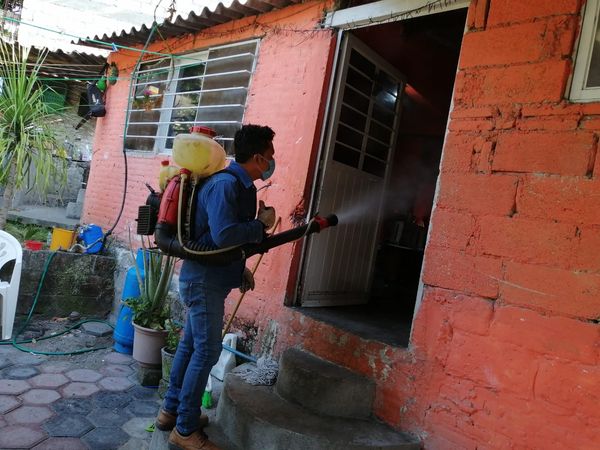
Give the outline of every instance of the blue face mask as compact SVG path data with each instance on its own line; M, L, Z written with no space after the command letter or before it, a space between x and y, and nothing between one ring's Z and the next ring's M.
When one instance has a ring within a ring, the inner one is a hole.
M266 157L265 159L269 165L268 169L262 172L261 177L262 180L264 181L268 179L273 175L275 168L275 160L271 159L272 160L266 160Z

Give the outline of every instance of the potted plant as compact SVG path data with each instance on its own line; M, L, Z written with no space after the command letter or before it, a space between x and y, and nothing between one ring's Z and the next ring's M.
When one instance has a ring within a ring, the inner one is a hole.
M132 319L134 330L133 357L142 367L159 367L161 363L161 348L165 346L168 332L166 324L170 317L170 310L168 300L169 287L174 273L175 258L164 254L157 250L144 250L144 275L143 280L137 268L138 280L140 287L140 297L129 299L124 302L132 309Z
M165 346L161 349L162 365L162 378L159 383L159 396L163 397L169 385L170 373L177 347L181 337L182 329L183 328L170 318L164 323L167 331L166 342Z

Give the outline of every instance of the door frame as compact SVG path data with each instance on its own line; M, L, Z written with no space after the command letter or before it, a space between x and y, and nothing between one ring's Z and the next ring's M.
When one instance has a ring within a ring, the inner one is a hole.
M337 81L342 39L344 33L349 30L370 26L374 26L384 22L389 23L416 17L448 12L453 10L469 8L472 0L457 0L450 4L445 4L438 9L428 7L430 0L382 0L380 1L328 13L325 20L324 28L337 28L336 43L332 61L332 69L329 76L324 117L321 127L318 150L307 212L308 217L312 217L315 213L315 207L321 187L320 182L323 169L323 158L326 150L325 141L328 136L331 120L332 99L335 91L340 90ZM290 306L300 306L300 288L304 266L306 262L307 242L303 240L294 288ZM423 264L420 275L417 295L411 328L411 341L414 325L414 320L421 305L423 293ZM438 176L435 191L432 215L435 211L436 201L439 195L440 181ZM442 148L441 162L443 159L448 130L447 125ZM449 113L453 111L455 86L453 87ZM426 249L432 230L429 226L425 245ZM379 10L380 16L374 15ZM467 29L465 22L465 34Z
M469 7L472 0L381 0L375 2L353 7L335 10L328 13L325 19L324 27L336 28L342 30L347 30L403 20L456 10Z

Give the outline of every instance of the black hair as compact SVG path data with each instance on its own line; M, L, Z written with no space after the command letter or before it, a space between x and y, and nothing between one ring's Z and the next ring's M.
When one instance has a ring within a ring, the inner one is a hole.
M262 154L267 150L275 135L275 133L270 127L250 124L242 126L243 127L237 131L234 137L234 150L236 163L246 163L254 154Z

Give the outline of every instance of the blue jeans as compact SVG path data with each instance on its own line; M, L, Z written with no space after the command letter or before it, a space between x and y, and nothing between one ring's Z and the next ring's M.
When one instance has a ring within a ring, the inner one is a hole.
M222 349L221 335L223 326L224 302L231 289L197 282L181 282L179 287L181 299L189 307L184 330L184 335L178 346L171 370L169 387L162 407L168 412L177 415L176 427L180 433L187 435L197 430L199 417L201 413L202 396L211 370L218 360Z

